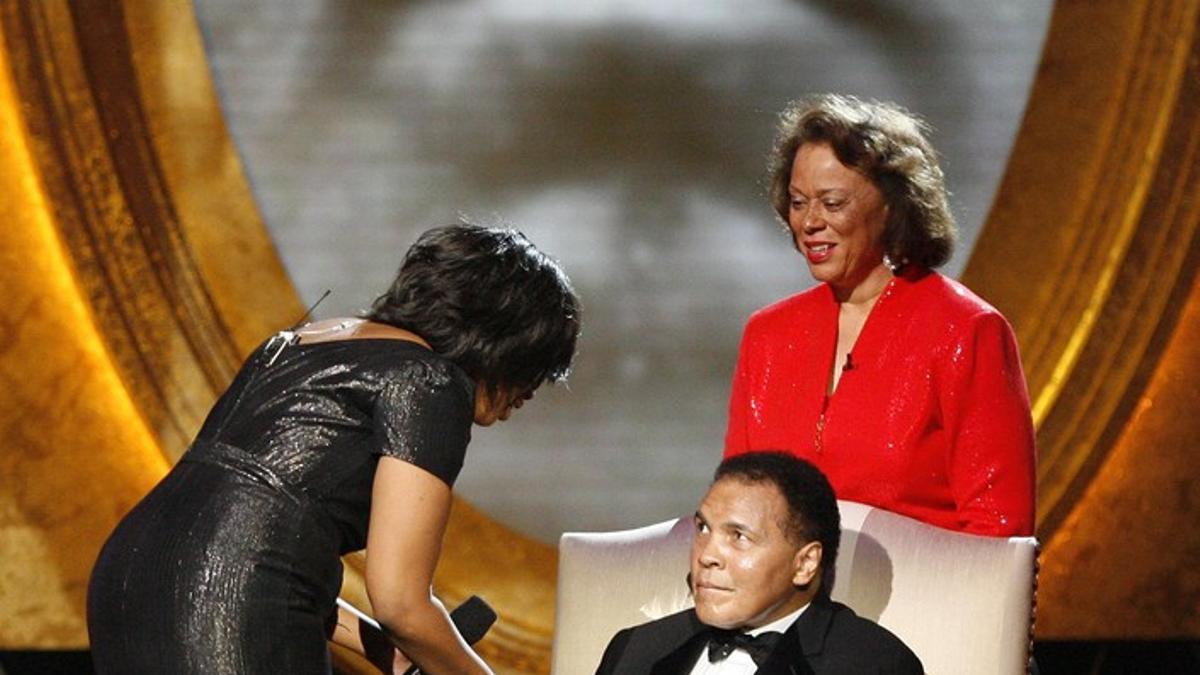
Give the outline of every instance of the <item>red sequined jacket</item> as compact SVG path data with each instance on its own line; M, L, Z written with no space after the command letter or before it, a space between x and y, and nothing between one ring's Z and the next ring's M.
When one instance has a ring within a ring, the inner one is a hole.
M757 311L746 324L732 387L724 456L755 450L784 450L813 462L826 473L839 498L866 503L950 529L995 536L1031 535L1034 529L1035 447L1028 395L1012 329L1001 314L962 285L936 273L917 270L893 278L875 304L851 353L851 369L844 371L834 394L825 396L836 345L839 307L830 288L823 284Z

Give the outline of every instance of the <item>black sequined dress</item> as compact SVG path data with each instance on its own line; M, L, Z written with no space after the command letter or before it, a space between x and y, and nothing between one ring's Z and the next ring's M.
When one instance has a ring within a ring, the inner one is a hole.
M210 413L196 440L170 473L124 518L103 547L89 583L88 622L94 664L98 673L329 673L327 641L342 576L339 555L365 547L373 477L381 454L418 465L452 486L461 468L472 422L474 386L458 367L414 343L387 339L366 339L290 345L282 333L256 350Z

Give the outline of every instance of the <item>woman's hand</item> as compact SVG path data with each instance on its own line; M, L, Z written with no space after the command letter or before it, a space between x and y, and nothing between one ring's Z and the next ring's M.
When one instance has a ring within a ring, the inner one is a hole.
M382 672L394 675L404 675L413 664L411 660L396 647L380 629L360 620L359 628L364 648L364 656L377 668Z
M413 664L388 638L378 626L356 613L343 607L339 601L336 626L331 637L331 641L360 655L384 674L404 675Z

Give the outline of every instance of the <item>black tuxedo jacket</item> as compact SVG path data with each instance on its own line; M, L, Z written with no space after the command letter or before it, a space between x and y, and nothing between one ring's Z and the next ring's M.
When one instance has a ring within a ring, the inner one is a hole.
M858 616L845 605L824 599L813 601L786 633L768 659L757 671L761 675L859 675L863 674L922 675L923 669L918 657L894 635L882 627ZM621 631L610 641L597 671L597 675L687 675L705 648L707 627L700 623L691 609Z

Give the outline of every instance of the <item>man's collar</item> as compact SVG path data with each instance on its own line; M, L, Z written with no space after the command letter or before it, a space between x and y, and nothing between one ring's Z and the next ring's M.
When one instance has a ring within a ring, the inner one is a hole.
M834 608L830 600L818 597L803 609L787 629L768 660L756 671L756 675L812 675L808 659L822 652L833 614ZM652 674L686 672L699 656L704 643L693 641L690 649L680 649L659 663ZM705 627L696 620L696 630L703 634ZM766 629L776 622L759 628ZM790 616L780 620L787 620Z
M806 672L800 664L805 664L805 656L821 652L832 616L832 606L829 600L818 597L799 611L750 632L757 634L766 630L780 630L779 624L784 624L783 637L767 662L757 671L758 675L794 675ZM669 648L668 653L651 667L650 675L674 675L688 672L703 652L709 627L699 621L693 608L683 612L682 622L672 622L675 627L670 635L664 636Z
M767 632L774 632L785 633L807 608L810 604L806 604L798 609L776 620L753 629L744 631L751 636L757 636Z
M770 659L758 672L762 675L771 675L791 673L795 672L795 663L807 663L806 658L822 653L835 608L830 599L817 596L805 609L786 632Z

